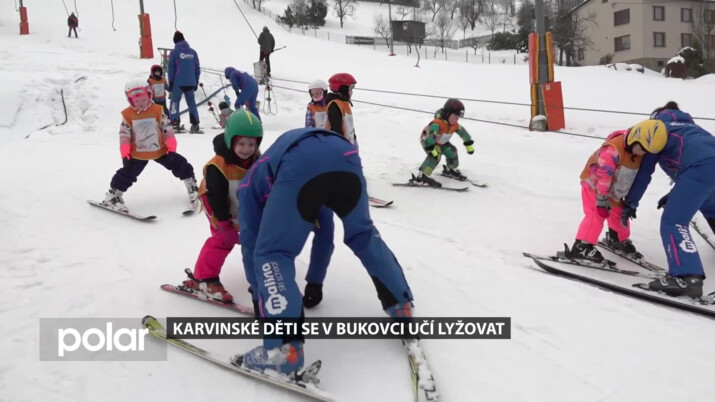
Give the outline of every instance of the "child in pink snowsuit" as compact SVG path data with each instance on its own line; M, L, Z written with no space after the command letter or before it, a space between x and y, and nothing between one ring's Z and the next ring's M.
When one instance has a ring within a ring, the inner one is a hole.
M210 223L211 236L206 240L200 252L193 274L187 271L189 278L183 282L183 287L193 292L203 293L211 299L225 303L233 303L233 297L220 282L219 277L223 264L235 245L240 244L238 220L238 201L236 193L239 184L260 154L259 147L262 136L262 128L259 119L248 111L242 110L231 115L224 133L217 135L213 141L215 156L203 167L204 177L199 188L199 197Z
M609 232L606 237L606 242L612 247L629 255L638 254L630 239L630 228L621 222L622 200L628 193L640 165L642 157L645 153L639 144L627 145L626 139L628 134L627 129L611 133L603 144L589 159L581 174L581 181L583 210L585 215L579 227L575 242L571 250L571 258L585 259L600 263L605 259L595 247L603 227L604 221L608 221Z

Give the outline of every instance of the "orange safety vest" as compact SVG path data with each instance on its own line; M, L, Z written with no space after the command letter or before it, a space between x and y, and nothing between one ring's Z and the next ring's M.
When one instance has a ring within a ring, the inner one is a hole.
M423 129L421 134L420 139L426 138L428 130L431 125L435 123L439 125L439 129L435 137L435 143L438 145L442 145L448 143L453 134L458 131L460 127L458 123L450 125L447 121L437 118L435 118Z
M342 117L342 129L344 137L350 141L354 146L355 142L355 131L354 127L352 111L349 102L343 100L337 99L332 99L326 106L326 117L324 125L324 128L331 130L329 118L328 120L327 115L327 110L330 105L334 103L338 105L341 111Z
M319 128L321 127L325 127L327 118L327 105L323 106L324 105L310 103L307 107L312 114L315 122L315 127Z
M121 112L124 123L128 125L131 129L131 157L135 159L146 160L154 160L166 154L167 150L164 140L161 125L163 114L163 107L153 103L146 111L138 112L131 107L126 108Z
M157 80L151 77L147 80L151 87L154 99L164 99L166 96L165 86L167 82L166 78L162 78L161 80Z
M234 164L228 164L222 156L216 155L204 165L203 170L204 177L201 182L199 188L199 196L203 203L204 197L200 196L206 194L207 190L205 177L208 167L212 165L219 169L228 182L229 186L228 194L230 207L229 211L233 225L238 231L238 201L236 191L241 180L245 177L248 170ZM218 228L218 220L211 214L209 217L212 227ZM207 210L205 204L203 209Z
M605 141L600 148L593 153L588 160L580 176L580 179L587 182L594 190L596 185L589 177L591 166L598 163L598 158L602 149L607 146L613 146L617 151L619 156L620 162L615 171L612 180L611 189L609 193L609 197L612 205L619 205L622 198L626 197L634 181L642 160L642 156L633 154L626 150L625 137L627 133L626 129L615 132L617 134Z

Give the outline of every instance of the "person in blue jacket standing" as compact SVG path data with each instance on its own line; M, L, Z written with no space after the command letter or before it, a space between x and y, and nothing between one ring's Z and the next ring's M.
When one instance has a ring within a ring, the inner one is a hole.
M257 108L256 101L258 94L258 84L253 77L246 72L242 72L232 67L227 67L225 70L225 78L229 79L232 87L236 93L237 98L234 105L236 110L245 107L260 119L261 119L259 112Z
M665 207L661 220L660 231L668 262L669 275L649 283L649 288L673 296L701 297L705 275L701 260L689 229L689 223L699 209L713 226L715 215L715 138L712 134L695 124L691 116L679 110L678 105L674 102L669 102L666 106L656 109L651 117L661 124L667 133L667 141L661 152L644 156L633 184L624 202L622 221L636 217L636 209L650 181L657 163L675 184L671 191L659 201L658 208Z
M190 121L191 125L190 130L191 133L198 133L200 130L199 125L200 121L194 93L198 89L200 74L200 67L199 58L197 52L191 48L180 31L176 31L173 38L175 45L174 49L170 52L168 73L169 89L171 92L170 113L170 117L175 129L180 129L180 101L185 94L189 110Z
M251 168L238 187L240 235L244 267L252 290L253 298L257 300L261 317L287 321L297 320L300 328L304 315L300 292L296 282L294 260L302 250L305 242L324 206L333 211L343 222L345 243L361 261L373 281L384 310L392 317L412 317L412 294L397 259L382 239L370 217L366 183L357 149L341 135L321 128L301 128L288 131L279 137ZM233 363L256 370L272 369L289 375L300 369L304 365L303 337L287 335L280 338L264 338L263 345L233 358Z

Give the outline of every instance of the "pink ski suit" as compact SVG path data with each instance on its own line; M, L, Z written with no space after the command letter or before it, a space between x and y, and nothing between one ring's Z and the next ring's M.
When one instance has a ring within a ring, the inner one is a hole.
M640 165L642 157L631 153L626 150L626 142L627 130L620 130L610 134L602 145L589 159L581 175L582 198L584 217L579 227L576 239L595 245L602 231L604 222L608 219L608 227L618 232L618 241L624 241L630 237L630 226L624 226L621 221L622 200L628 193ZM597 195L608 196L611 206L607 219L600 216L597 210L596 200Z

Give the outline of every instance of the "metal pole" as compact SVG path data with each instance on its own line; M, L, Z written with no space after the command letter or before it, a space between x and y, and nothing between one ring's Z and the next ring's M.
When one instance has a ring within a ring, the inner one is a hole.
M539 74L538 78L539 90L537 90L537 97L538 115L545 115L545 111L544 104L541 92L541 84L548 82L548 71L545 36L545 17L543 0L535 0L535 13L536 33L538 34L539 46L538 58Z
M139 0L140 6L140 14L144 14L144 7L143 0Z
M391 4L392 0L388 0L389 24L390 22L390 55L392 56L396 55L394 53L394 36L392 28L391 6Z
M20 7L24 7L23 2L23 0L19 0Z

